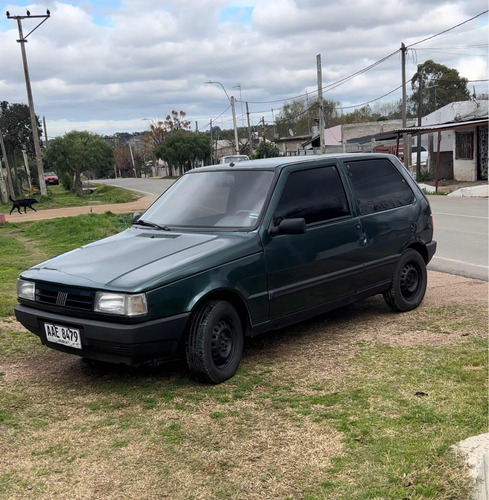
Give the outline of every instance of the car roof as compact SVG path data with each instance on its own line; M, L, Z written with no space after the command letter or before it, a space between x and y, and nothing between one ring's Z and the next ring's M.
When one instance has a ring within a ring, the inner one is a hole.
M387 159L397 158L393 155L378 153L341 153L339 154L307 155L301 156L296 156L278 157L246 161L233 163L219 164L196 168L189 171L187 173L208 171L215 170L226 170L232 168L242 170L267 169L280 169L289 165L297 165L312 166L317 163L322 163L326 160L333 162L335 161L356 160L378 158L389 158Z

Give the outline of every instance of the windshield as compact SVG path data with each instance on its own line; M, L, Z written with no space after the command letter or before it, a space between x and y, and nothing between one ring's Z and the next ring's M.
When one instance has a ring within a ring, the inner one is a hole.
M215 228L249 229L255 226L261 213L274 176L273 171L257 170L228 170L224 171L207 171L187 174L182 177L151 206L142 216L141 220L162 226L173 226L210 229Z

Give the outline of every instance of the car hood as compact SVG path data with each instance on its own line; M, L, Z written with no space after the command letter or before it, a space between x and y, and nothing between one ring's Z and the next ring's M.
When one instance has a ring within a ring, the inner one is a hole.
M132 228L114 236L86 245L37 265L22 273L23 278L91 288L135 292L145 291L206 270L230 261L239 259L261 251L260 238L256 232L244 233L198 233L166 232L149 229Z

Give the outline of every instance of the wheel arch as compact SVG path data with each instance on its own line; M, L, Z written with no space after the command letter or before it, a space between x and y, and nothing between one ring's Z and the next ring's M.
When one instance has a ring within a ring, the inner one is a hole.
M228 302L236 309L242 323L243 331L245 337L251 335L251 322L249 310L244 299L240 294L233 290L223 289L215 290L208 293L199 298L193 306L191 310L191 316L201 309L203 305L213 300L220 300Z
M429 260L429 256L428 251L425 245L418 241L414 242L407 246L405 250L410 249L412 249L418 252L422 257L426 264L427 264Z

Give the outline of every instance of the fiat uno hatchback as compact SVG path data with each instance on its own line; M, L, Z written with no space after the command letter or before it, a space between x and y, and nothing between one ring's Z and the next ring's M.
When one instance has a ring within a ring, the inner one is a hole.
M128 230L61 255L26 270L19 276L16 318L51 348L95 360L132 365L157 363L183 355L193 377L203 382L220 383L234 375L242 358L243 339L317 315L380 293L391 308L400 312L415 309L423 299L427 284L426 266L435 252L432 217L428 200L396 157L382 154L346 154L266 159L200 168L185 173L140 216L136 213Z

